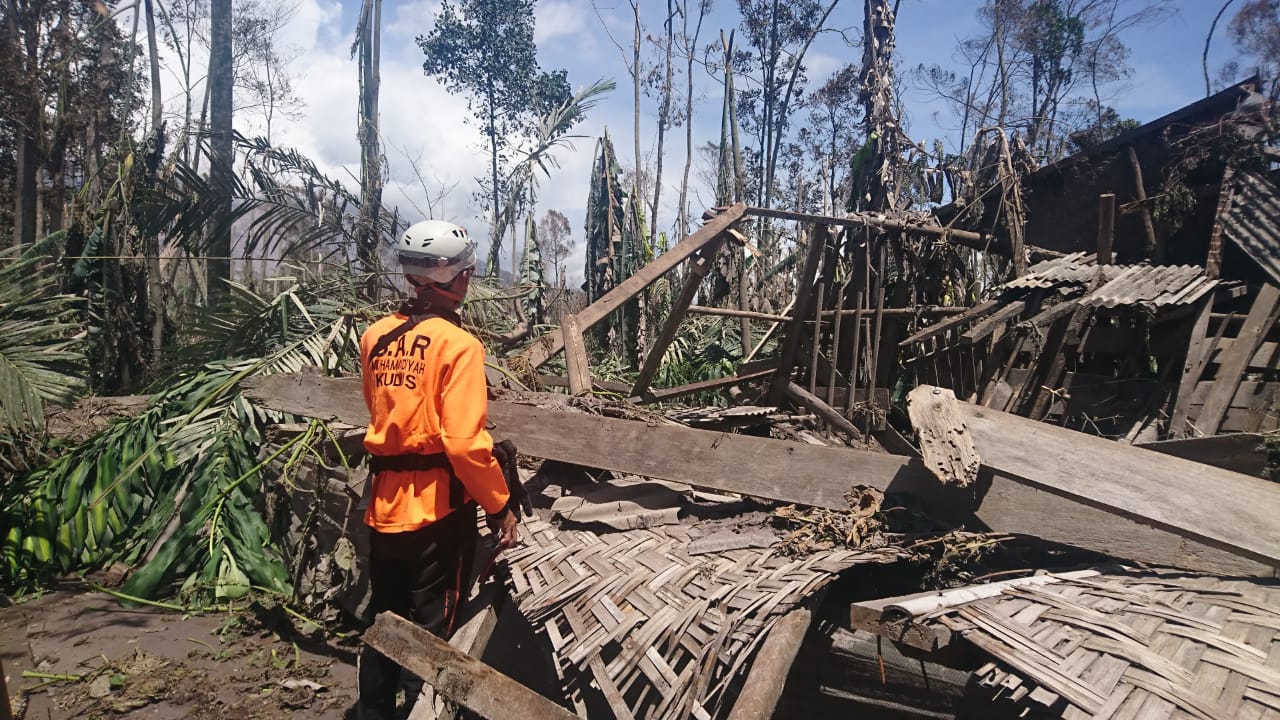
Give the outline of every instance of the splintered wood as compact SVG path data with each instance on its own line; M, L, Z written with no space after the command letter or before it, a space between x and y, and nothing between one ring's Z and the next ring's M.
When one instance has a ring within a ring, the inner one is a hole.
M960 414L954 393L949 389L922 385L908 394L908 412L912 425L918 432L921 452L926 466L945 484L956 484L965 488L976 480L980 465L979 454Z
M835 573L858 564L893 562L901 552L892 548L863 551L840 549L793 560L772 549L737 549L711 555L690 555L687 531L679 525L602 535L581 531L562 532L537 519L526 524L523 534L528 542L508 555L516 600L522 613L549 638L565 690L582 714L585 710L584 695L600 692L618 717L676 718L717 716L729 682L740 672L777 620L832 579Z

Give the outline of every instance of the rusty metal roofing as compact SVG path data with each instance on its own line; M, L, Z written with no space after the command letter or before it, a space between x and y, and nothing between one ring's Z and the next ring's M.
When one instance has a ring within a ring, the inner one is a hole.
M1126 267L1117 275L1104 285L1080 300L1081 304L1097 307L1114 307L1132 305L1142 305L1158 307L1191 304L1218 285L1218 281L1207 277L1203 268L1196 266L1160 266L1138 265Z
M1280 284L1280 193L1274 185L1262 175L1250 172L1237 174L1231 208L1223 217L1224 234L1254 260L1271 278L1276 284Z

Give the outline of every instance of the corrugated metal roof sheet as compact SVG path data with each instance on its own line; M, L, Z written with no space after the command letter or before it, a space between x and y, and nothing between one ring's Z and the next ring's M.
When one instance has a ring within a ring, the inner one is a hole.
M1085 285L1094 281L1101 271L1104 284L1092 293L1079 299L1080 303L1096 307L1112 307L1141 304L1158 307L1191 304L1217 285L1217 281L1205 277L1204 269L1198 266L1157 266L1145 265L1125 266L1113 265L1097 266L1095 254L1075 253L1039 263L1029 268L1027 274L1002 286L1001 290L1028 289L1045 289L1063 285Z
M1196 266L1159 266L1139 265L1126 267L1107 283L1078 302L1085 305L1110 308L1125 305L1146 305L1160 307L1193 303L1218 284L1217 280L1206 278L1204 268Z
M1280 284L1280 193L1275 186L1262 175L1251 172L1237 174L1231 208L1223 217L1224 234L1254 260L1272 279L1276 284Z

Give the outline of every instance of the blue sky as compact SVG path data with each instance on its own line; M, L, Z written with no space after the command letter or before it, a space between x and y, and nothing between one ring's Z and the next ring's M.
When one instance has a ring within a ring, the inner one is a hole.
M382 130L391 174L386 200L399 205L404 216L432 214L462 223L480 237L484 234L483 212L473 198L474 176L486 173L487 161L479 133L465 123L465 101L448 93L421 73L421 53L413 38L429 29L439 0L386 0L383 11ZM565 213L579 238L595 139L607 126L624 164L631 164L632 115L630 81L623 59L605 27L623 44L630 40L630 7L625 0L597 0L598 14L589 0L539 0L536 38L543 67L567 69L571 84L579 86L605 76L620 85L577 130L576 151L561 151L559 170L543 181L538 215L552 207ZM301 118L280 127L274 140L297 147L337 177L358 177L358 146L356 140L356 65L348 55L358 0L298 0L298 10L281 40L298 51L296 88L307 105ZM1206 30L1220 3L1206 0L1183 0L1162 24L1129 34L1133 75L1117 91L1112 103L1123 116L1148 122L1204 95L1200 58ZM957 39L977 32L977 0L902 0L897 29L897 54L902 72L921 63L952 63ZM945 139L953 150L954 136L943 111L908 83L908 131L917 140ZM699 81L703 96L695 106L694 141L699 144L718 135L720 99L718 84L703 74ZM807 60L813 79L862 54L831 33L814 45ZM737 25L735 0L715 0L714 12L703 27L704 43ZM854 29L853 40L861 34L862 1L843 0L828 25ZM681 131L669 143L664 197L673 195L684 150ZM1233 52L1223 30L1221 23L1210 57L1211 76ZM647 99L641 120L646 152L652 152L656 103ZM642 21L659 21L666 0L641 0ZM570 275L581 277L581 255L570 261ZM426 198L448 188L441 202L429 204ZM664 199L664 227L675 210ZM252 130L252 118L243 118L236 125ZM413 172L409 159L417 160L419 171Z

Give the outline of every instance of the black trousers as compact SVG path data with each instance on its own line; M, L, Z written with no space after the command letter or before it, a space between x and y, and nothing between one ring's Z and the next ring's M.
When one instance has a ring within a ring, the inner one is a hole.
M466 600L472 580L473 564L478 535L475 504L468 503L440 520L417 530L400 533L370 532L369 574L371 587L370 616L389 611L415 622L439 637L447 640L454 631L460 604ZM401 669L396 663L366 645L361 653L358 679L360 708L365 720L391 720L395 715L396 694L401 681ZM405 671L406 701L411 707L421 689L422 681Z

